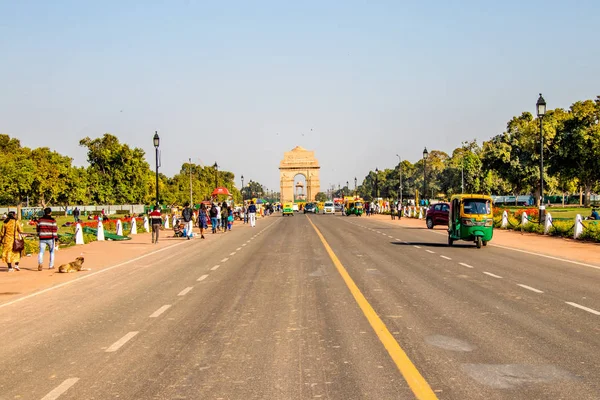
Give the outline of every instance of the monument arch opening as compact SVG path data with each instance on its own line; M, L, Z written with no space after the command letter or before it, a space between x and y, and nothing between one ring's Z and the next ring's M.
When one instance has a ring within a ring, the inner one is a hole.
M315 201L315 196L320 190L320 167L314 155L314 151L310 151L305 149L299 145L290 151L284 153L284 158L280 164L280 184L281 202L292 202L296 199L301 200L302 197L309 202ZM304 181L297 179L298 175L304 176ZM301 197L298 197L297 193L302 193ZM299 182L302 185L296 186Z

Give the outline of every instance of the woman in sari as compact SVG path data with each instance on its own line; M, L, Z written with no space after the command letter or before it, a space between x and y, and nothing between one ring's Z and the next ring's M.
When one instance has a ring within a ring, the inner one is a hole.
M2 260L8 264L8 272L20 271L19 264L21 256L21 251L17 252L13 251L13 245L16 238L21 238L22 230L20 224L17 220L14 211L11 211L5 220L0 234L0 241L2 244ZM14 263L14 269L12 268Z

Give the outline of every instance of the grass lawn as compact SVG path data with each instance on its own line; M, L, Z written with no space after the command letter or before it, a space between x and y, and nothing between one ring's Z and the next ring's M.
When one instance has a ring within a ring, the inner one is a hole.
M579 214L584 218L590 216L592 210L591 208L575 207L567 207L563 208L559 206L557 207L546 207L546 212L551 214L554 220L566 219L570 220L574 220L576 215ZM514 212L518 210L522 210L524 208L538 208L535 206L530 207L518 207L520 208L510 207L506 208L510 212Z

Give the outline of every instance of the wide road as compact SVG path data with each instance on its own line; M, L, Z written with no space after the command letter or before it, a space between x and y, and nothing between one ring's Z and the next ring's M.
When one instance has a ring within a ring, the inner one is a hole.
M235 226L233 231L207 240L182 241L165 250L10 305L0 307L3 340L0 349L0 399L436 399L600 399L600 270L491 246L478 250L468 244L447 248L445 236L438 231L405 228L367 218L297 214L293 217L274 216L260 221L256 228Z

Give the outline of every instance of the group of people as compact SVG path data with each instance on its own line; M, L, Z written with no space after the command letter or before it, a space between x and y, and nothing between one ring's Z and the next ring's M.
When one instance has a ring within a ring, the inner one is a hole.
M181 219L174 219L173 229L175 237L186 237L189 241L193 236L193 229L195 225L200 229L200 238L205 240L204 231L208 229L208 225L210 222L212 233L231 231L234 223L235 210L226 201L220 204L215 202L208 207L203 202L197 212L192 209L189 203L186 203L181 213ZM163 225L163 217L158 206L155 206L153 211L149 213L149 217L152 229L152 243L158 243L159 236L159 232ZM244 223L248 223L254 228L256 224L256 218L257 208L253 201L249 204L243 206L239 212L241 218Z
M2 245L2 261L6 263L8 267L8 272L20 271L19 263L24 249L23 231L14 211L10 211L6 216L0 234L0 242ZM36 225L36 231L39 241L38 266L38 271L42 271L43 267L44 254L47 246L50 254L49 265L49 269L54 269L54 260L55 250L58 246L58 228L56 220L52 217L52 210L45 207L43 216L38 219Z

